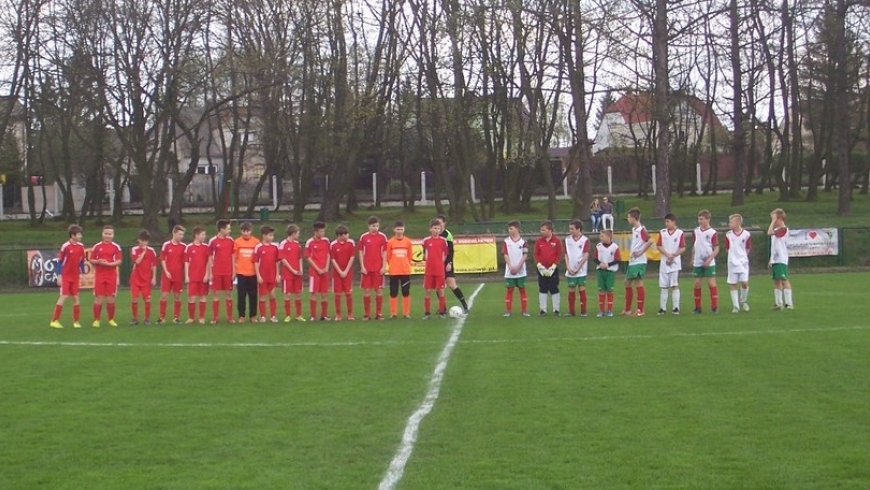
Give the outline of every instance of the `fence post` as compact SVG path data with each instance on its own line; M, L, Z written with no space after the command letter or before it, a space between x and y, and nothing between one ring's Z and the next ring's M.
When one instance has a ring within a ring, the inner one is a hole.
M0 221L4 220L5 213L4 208L4 187L1 183L0 186Z
M837 266L845 266L844 251L844 232L845 228L837 228L838 236L838 245Z
M652 190L654 195L655 195L657 191L656 172L656 166L654 163L651 167L652 173Z
M609 197L613 195L613 180L612 167L608 164L607 171L608 193Z

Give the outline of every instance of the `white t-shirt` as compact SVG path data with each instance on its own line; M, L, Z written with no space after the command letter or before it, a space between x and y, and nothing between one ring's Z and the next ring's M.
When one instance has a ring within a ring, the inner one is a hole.
M602 243L597 243L595 250L595 256L599 262L608 264L613 263L615 264L608 266L608 270L615 272L619 270L620 255L618 246L614 241L609 245L605 245Z
M693 267L702 267L707 259L712 254L714 249L718 244L717 232L713 227L703 230L699 226L694 230L693 263ZM715 266L715 259L710 262L709 266Z
M725 247L728 252L728 271L734 273L749 273L749 252L751 244L751 237L749 232L742 228L741 233L737 234L730 229L725 236Z
M649 235L647 231L644 227L640 225L632 229L632 235L630 247L630 253L628 265L647 264L648 260L645 252L640 254L641 255L635 258L634 253L643 251L646 244L649 240Z
M685 248L685 237L682 230L676 229L672 232L666 229L661 229L656 245L668 253L676 254L680 248ZM666 259L663 256L660 266L661 271L669 272L680 271L682 267L681 256L677 255L674 259L672 263L668 264Z
M505 271L505 278L521 278L527 276L526 263L523 257L528 255L528 246L525 240L521 237L514 241L511 237L507 237L504 241L503 246L503 254L508 256L512 264L522 263L521 267L516 274L511 274L510 268L506 264Z
M574 237L569 235L565 240L566 257L572 268L576 267L577 263L582 259L584 254L588 254L590 249L589 241L587 237L582 235L577 239L575 241ZM566 273L566 277L583 277L587 276L588 266L588 255L587 256L587 261L583 263L579 271L575 274Z
M774 230L774 233L771 237L771 249L770 264L783 264L787 265L789 258L786 243L788 235L788 227L783 226Z

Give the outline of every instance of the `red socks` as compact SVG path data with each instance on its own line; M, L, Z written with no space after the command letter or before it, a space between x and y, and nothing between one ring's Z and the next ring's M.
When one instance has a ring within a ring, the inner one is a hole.
M514 288L512 287L508 287L507 289L506 287L505 301L506 313L512 313L513 293Z
M630 311L633 300L633 289L630 287L625 287L625 311Z
M568 300L569 312L572 316L576 314L575 301L576 303L576 294L574 290L573 289L568 291Z
M528 300L527 292L525 288L520 288L519 292L520 296L521 304L521 309L522 313L526 313L527 312Z
M702 301L701 289L699 286L698 288L694 288L694 295L695 309L700 309L701 307L701 299Z

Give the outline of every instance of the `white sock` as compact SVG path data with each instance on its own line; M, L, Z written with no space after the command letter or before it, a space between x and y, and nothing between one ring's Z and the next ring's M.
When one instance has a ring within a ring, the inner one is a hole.
M680 303L681 293L680 289L673 289L671 293L672 297L672 300L673 308L679 309L680 307Z
M790 289L784 289L783 291L784 295L784 299L785 305L792 306L793 306L792 295L792 290Z
M748 286L746 287L741 289L740 292L740 300L741 304L744 304L748 302L748 296L749 290Z
M555 293L551 295L551 300L554 312L560 310L560 293Z
M540 310L546 312L547 310L547 294L545 293L539 293L539 302Z
M740 304L739 299L739 291L735 289L731 289L730 292L732 303L734 309L739 309Z
M666 288L662 288L660 294L660 309L662 310L666 310L667 308L668 293L668 289Z
M774 291L775 301L775 305L780 306L784 305L783 304L783 290L779 289L775 289Z

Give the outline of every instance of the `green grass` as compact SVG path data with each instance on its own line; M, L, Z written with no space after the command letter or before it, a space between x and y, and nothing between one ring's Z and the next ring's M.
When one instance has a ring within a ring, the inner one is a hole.
M787 211L789 225L793 227L870 226L870 197L855 192L851 217L836 217L837 194L824 192L819 193L819 200L811 203L803 201L779 202L777 193L768 192L762 195L747 194L744 207L730 206L731 194L720 194L716 196L672 197L672 210L680 219L681 226L689 228L694 226L696 213L701 209L709 209L716 216L726 216L736 211L748 216L753 227L767 227L770 210L781 206ZM436 214L435 207L417 207L414 213L399 208L363 209L344 215L341 222L349 227L353 235L367 230L366 220L372 213L381 217L382 227L388 234L394 220L406 221L408 235L418 237L427 235L428 221ZM65 239L66 223L50 221L33 228L26 222L2 222L3 238L0 248L10 249L32 246L56 246ZM499 213L494 219L496 226L467 226L472 233L483 231L503 233L505 227L500 224L513 219L522 220L527 233L536 231L538 223L546 218L546 202L532 201L533 208L530 212L511 214ZM125 245L132 245L139 230L139 216L126 216L123 223L116 223L116 242ZM618 196L613 199L624 201L626 210L637 205L646 217L653 216L653 199L630 196ZM214 221L212 215L185 215L185 224L190 232L194 226L204 226L212 233ZM100 228L91 221L85 224L84 242L90 244L100 240ZM558 201L556 219L572 219L572 204L567 201ZM289 212L272 213L273 222L280 230L289 218ZM316 219L316 211L305 211L303 229ZM464 227L453 222L448 227L460 233ZM659 226L659 222L646 220L647 226L653 229ZM466 223L471 223L472 217L469 211L466 216ZM330 230L339 223L328 223ZM627 230L623 222L616 225ZM256 226L260 221L253 220Z
M794 275L796 311L772 312L771 282L761 275L752 277L749 313L631 318L501 318L504 290L500 283L488 283L479 295L448 365L437 404L423 423L400 489L734 489L869 488L867 394L870 389L870 327L857 307L870 283L865 274ZM0 319L0 394L0 489L179 489L376 489L400 441L407 418L423 399L435 362L453 328L454 320L418 320L422 300L418 285L413 286L415 320L362 323L71 329L67 307L64 331L46 327L55 294L5 294ZM658 290L648 278L648 312L657 310ZM683 283L683 311L691 311L691 286ZM731 310L727 289L720 280L721 311ZM127 292L121 292L119 321L128 319ZM83 320L89 320L90 297L84 294ZM530 287L530 310L537 307L536 287ZM616 291L616 308L621 307L622 291ZM466 282L464 289L469 295L477 286Z

